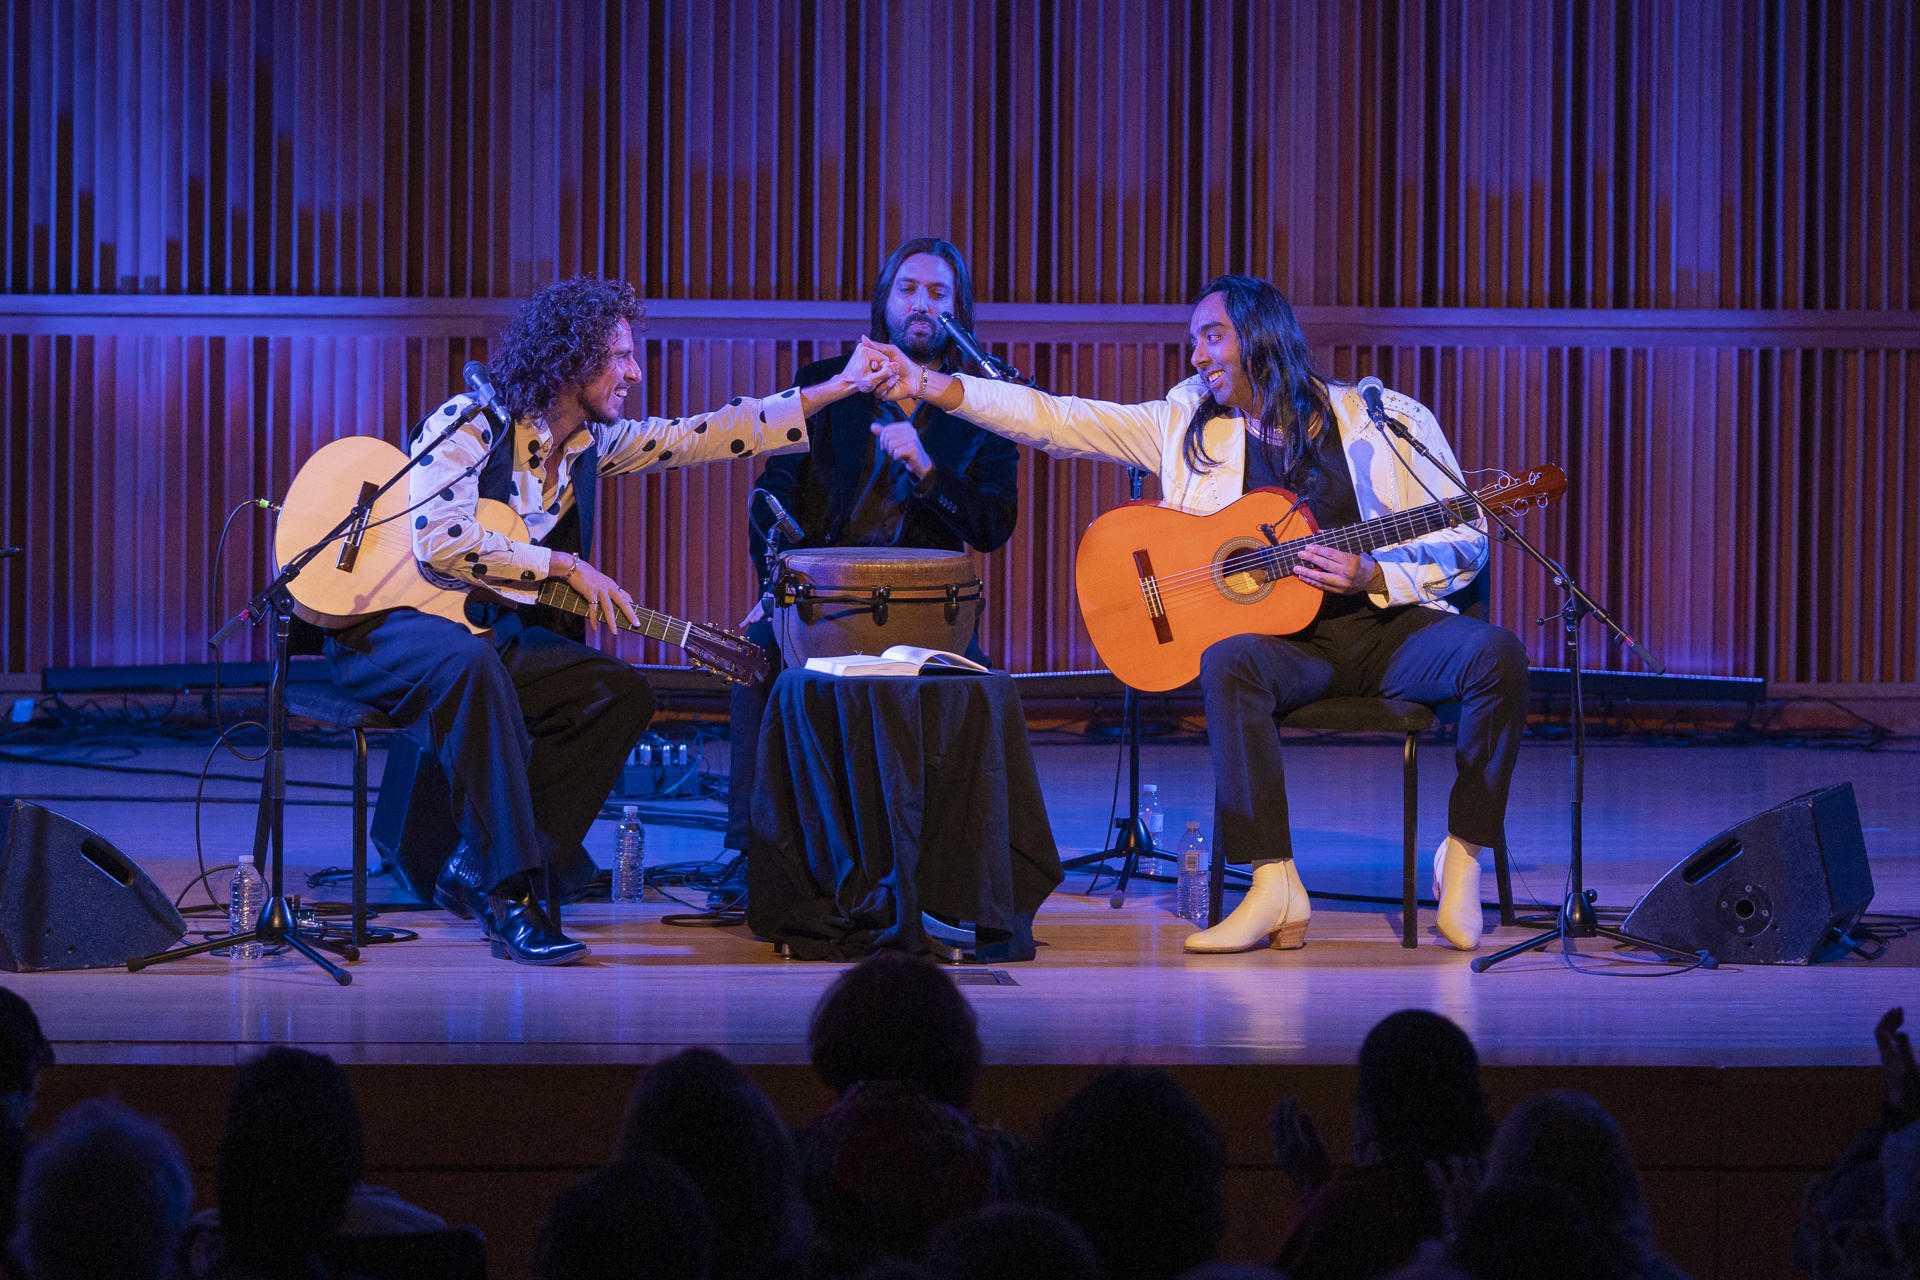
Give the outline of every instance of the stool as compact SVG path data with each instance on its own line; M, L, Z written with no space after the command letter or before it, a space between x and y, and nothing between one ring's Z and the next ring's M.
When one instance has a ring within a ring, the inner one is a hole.
M1432 727L1438 719L1434 706L1405 700L1367 697L1341 697L1318 700L1278 717L1281 727L1323 732L1399 734L1403 736L1403 948L1417 947L1418 876L1417 831L1417 736ZM1502 925L1515 923L1507 851L1503 843L1493 850ZM1217 856L1212 863L1209 886L1208 924L1219 923L1227 868Z
M369 820L367 731L392 729L397 726L379 709L352 697L332 681L288 681L285 692L286 712L315 722L352 730L354 749L353 780L352 893L352 942L357 946L367 945L367 853Z

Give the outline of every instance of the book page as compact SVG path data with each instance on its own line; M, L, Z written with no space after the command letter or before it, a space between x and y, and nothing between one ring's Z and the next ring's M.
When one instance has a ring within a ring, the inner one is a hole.
M906 645L896 645L885 650L882 656L887 659L912 663L917 669L931 666L946 667L957 667L985 673L988 668L960 654L949 651Z

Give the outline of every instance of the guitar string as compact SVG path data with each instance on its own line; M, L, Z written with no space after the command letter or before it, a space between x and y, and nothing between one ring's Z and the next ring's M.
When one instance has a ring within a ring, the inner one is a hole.
M1437 504L1289 542L1250 550L1245 564L1233 567L1217 562L1206 567L1154 578L1154 595L1162 605L1160 616L1166 616L1166 602L1224 598L1234 603L1257 603L1255 598L1222 592L1223 579L1275 569L1279 572L1272 581L1292 575L1298 551L1312 542L1360 551L1393 544L1444 527L1467 523L1464 518L1451 522L1440 515L1441 506L1455 506L1457 516L1478 508L1456 506L1474 501L1470 495L1460 495ZM1391 531L1391 536L1363 540L1357 535L1368 529ZM1512 509L1527 499L1488 504ZM1424 520L1426 528L1417 527Z
M1210 588L1221 573L1248 573L1274 569L1284 576L1290 574L1299 554L1307 545L1321 545L1358 553L1404 541L1443 528L1467 522L1440 514L1441 503L1427 506L1330 531L1324 531L1273 545L1247 548L1245 566L1231 569L1219 562L1162 576L1156 574L1155 581L1162 594L1184 594L1196 587ZM1472 502L1471 498L1463 495L1446 503ZM1455 518L1463 514L1456 508Z
M1260 562L1238 572L1272 568L1288 574L1292 566L1283 562L1298 559L1298 552L1308 545L1316 544L1357 553L1417 537L1444 527L1473 522L1482 503L1510 512L1526 510L1526 504L1538 499L1543 505L1553 497L1542 488L1522 485L1522 493L1502 495L1515 486L1512 474L1501 470L1499 481L1473 493L1463 492L1435 502L1330 531L1325 530L1281 544L1250 549L1249 555ZM1156 585L1176 584L1176 588L1197 579L1211 586L1220 567L1217 562L1155 578ZM1413 527L1420 520L1439 520L1425 528ZM1391 535L1374 539L1372 531L1386 531ZM1448 519L1442 509L1452 509L1454 518Z
M621 630L684 648L697 636L705 643L716 643L711 632L704 626L638 605L633 605L638 625L618 624ZM410 558L413 554L412 530L391 528L395 522L431 501L431 496L390 514L369 520L360 531L358 546L361 550L389 554L403 550ZM572 601L545 598L548 585L566 585L549 579L531 592L538 603L560 608L580 616L587 616L591 603L571 589ZM351 536L350 530L325 541L324 546ZM467 590L486 588L486 584L477 583ZM496 588L503 586L512 589L511 584L491 584ZM680 639L673 638L676 631L680 632Z

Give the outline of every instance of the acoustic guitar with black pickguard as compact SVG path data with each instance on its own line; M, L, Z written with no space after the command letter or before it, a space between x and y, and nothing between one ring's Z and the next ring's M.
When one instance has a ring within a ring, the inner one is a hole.
M322 627L342 628L378 612L407 607L455 622L482 636L490 629L467 616L469 599L500 599L482 588L449 585L430 573L414 555L407 489L397 486L377 499L367 519L308 563L289 586L297 616ZM275 553L282 563L326 536L346 513L408 461L397 447L373 437L346 437L323 446L299 469L284 499L275 537ZM735 632L635 606L638 625L619 620L620 629L671 644L686 651L696 665L739 684L765 680L771 668L765 650ZM522 542L529 534L518 513L505 503L481 498L475 513L480 527ZM538 603L585 617L591 602L563 581L549 578L537 589Z

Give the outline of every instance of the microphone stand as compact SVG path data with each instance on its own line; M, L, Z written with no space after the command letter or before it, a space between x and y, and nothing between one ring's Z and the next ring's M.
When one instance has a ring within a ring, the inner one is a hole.
M1171 860L1172 855L1158 848L1141 815L1140 749L1141 741L1139 690L1130 685L1123 685L1122 742L1127 754L1130 802L1126 816L1112 819L1117 832L1111 845L1097 853L1085 854L1062 862L1062 870L1077 870L1084 867L1095 868L1094 885L1108 862L1115 857L1122 859L1117 879L1108 901L1114 910L1123 906L1129 882L1135 877L1163 883L1171 882L1174 877L1140 869L1143 859ZM1141 468L1128 467L1130 499L1141 500L1145 473Z
M1135 876L1164 883L1174 877L1141 870L1142 859L1171 860L1171 855L1158 849L1140 814L1140 718L1139 691L1129 685L1123 687L1122 740L1128 757L1129 801L1127 816L1112 820L1117 831L1112 844L1099 852L1068 859L1061 864L1064 871L1092 867L1095 872L1089 893L1110 859L1121 858L1121 865L1109 902L1114 910L1123 906L1129 883ZM949 313L942 313L938 320L956 346L991 379L1034 386L1034 381L1022 375L1016 367L984 350L969 332ZM1130 499L1137 502L1141 498L1145 471L1128 467Z
M326 971L338 985L350 985L353 975L332 963L299 933L293 911L284 893L285 726L286 720L285 689L290 662L290 641L293 601L287 586L328 546L341 539L343 560L355 556L377 500L391 490L455 431L485 409L478 402L456 418L425 448L416 452L401 469L371 493L365 494L329 533L297 555L208 640L215 649L243 622L257 626L269 613L273 616L272 661L268 693L267 736L252 858L255 868L268 871L269 894L252 929L126 961L130 972L224 948L255 944L268 945L287 944ZM348 962L359 959L359 949L349 941L340 948Z
M1657 674L1665 671L1662 663L1634 637L1625 631L1578 583L1565 567L1544 553L1474 492L1464 479L1436 457L1405 424L1369 404L1369 411L1375 422L1403 441L1471 499L1497 530L1496 539L1518 546L1565 594L1565 604L1556 614L1538 620L1543 627L1557 616L1562 621L1570 680L1571 772L1569 889L1553 928L1489 956L1473 958L1469 966L1475 974L1557 939L1565 941L1599 937L1659 953L1676 961L1716 968L1714 959L1706 951L1688 952L1600 924L1595 909L1597 890L1585 889L1583 859L1583 793L1585 754L1584 701L1582 691L1581 625L1589 616L1597 619Z

